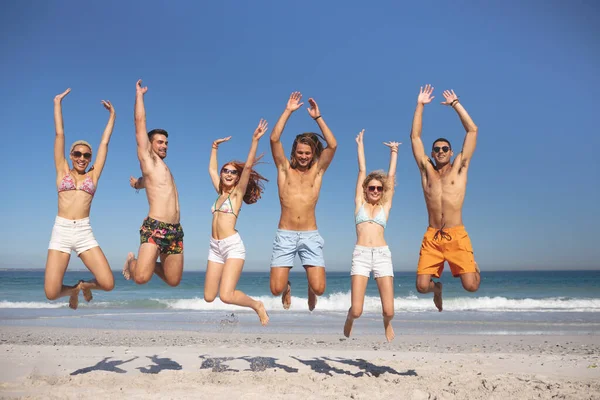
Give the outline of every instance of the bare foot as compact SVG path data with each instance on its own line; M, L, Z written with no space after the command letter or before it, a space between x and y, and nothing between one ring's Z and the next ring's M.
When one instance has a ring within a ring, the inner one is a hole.
M76 285L74 293L72 293L69 299L69 307L74 310L76 310L78 307L78 299L80 288L77 286Z
M262 302L258 301L259 305L255 311L256 311L259 317L260 321L263 326L267 325L269 321L269 316Z
M384 323L385 335L388 342L391 342L395 337L395 333L391 324L391 320L387 320L387 322L384 318Z
M350 337L353 325L354 320L352 319L348 316L345 322L344 327L344 336L348 338Z
M315 309L317 301L317 297L309 285L308 290L308 305L309 311L313 311Z
M85 287L86 282L82 280L81 280L78 285L78 288L82 291L83 295L84 298L86 302L90 302L93 298L92 291L88 288Z
M122 273L126 280L129 280L131 277L130 268L131 260L132 262L135 258L134 253L130 252L129 252L127 256L127 257Z
M283 308L287 310L288 309L290 308L291 302L291 284L288 280L287 289L283 292L282 297Z
M435 305L438 309L440 313L443 309L442 304L442 286L443 286L441 282L437 282L433 285L440 290L438 292L434 292L434 297L433 299Z

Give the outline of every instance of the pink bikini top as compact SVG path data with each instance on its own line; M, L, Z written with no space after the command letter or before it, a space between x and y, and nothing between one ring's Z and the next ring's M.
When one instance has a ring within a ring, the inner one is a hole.
M75 185L75 182L73 178L70 174L65 175L62 180L58 188L58 192L73 190L82 190L94 197L96 189L92 179L87 175L80 187L78 189Z

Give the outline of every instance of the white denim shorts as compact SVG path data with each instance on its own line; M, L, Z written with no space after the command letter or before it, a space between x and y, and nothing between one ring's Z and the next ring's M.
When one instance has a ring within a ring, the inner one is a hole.
M57 216L54 224L48 249L55 250L66 253L76 252L78 256L84 252L99 245L95 238L91 227L89 218L74 220L67 219Z
M376 247L366 247L356 245L353 252L352 262L351 275L359 275L369 277L372 270L373 274L373 277L376 278L388 276L394 276L391 252L388 246Z
M245 247L243 242L239 233L236 233L222 240L218 240L211 237L208 255L208 260L219 263L224 264L227 259L232 258L245 260Z

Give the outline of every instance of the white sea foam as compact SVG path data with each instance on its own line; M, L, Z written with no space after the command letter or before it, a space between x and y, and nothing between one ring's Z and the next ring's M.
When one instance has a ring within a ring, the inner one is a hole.
M444 311L533 312L600 312L600 299L574 299L557 297L537 299L510 299L503 297L460 297L444 299ZM239 306L224 304L218 298L212 303L205 302L203 298L192 298L188 299L155 299L171 309L188 310L240 310ZM424 297L409 296L405 297L396 297L394 302L396 312L414 312L431 311L434 306L431 296ZM320 311L346 312L351 304L350 293L338 293L318 298L318 307ZM381 312L381 306L380 297L366 296L364 303L364 312ZM280 297L260 296L255 299L262 301L267 309L282 309ZM307 307L307 299L293 296L291 310L304 311Z
M60 308L65 306L65 304L52 303L48 302L49 303L43 302L20 302L0 301L0 309L5 308L5 309L10 308L19 308L24 309L22 308L30 309L53 308Z

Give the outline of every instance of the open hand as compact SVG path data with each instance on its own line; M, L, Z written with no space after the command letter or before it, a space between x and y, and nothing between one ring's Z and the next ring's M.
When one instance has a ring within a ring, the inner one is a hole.
M443 93L443 95L445 99L445 101L440 104L445 105L451 105L451 104L453 101L458 99L458 97L454 92L453 90L445 90Z
M139 79L136 84L136 94L139 95L144 95L148 90L148 88L146 87L142 87L142 81L143 80Z
M54 101L54 102L59 103L61 102L64 97L70 93L71 89L69 88L62 93L55 96Z
M309 98L309 103L310 107L307 109L310 116L314 119L320 116L321 116L318 106L316 102L313 98Z
M391 141L393 142L383 142L384 145L390 148L392 152L397 152L399 147L399 146L403 143L399 142Z
M258 140L266 133L268 126L267 120L261 119L253 135L253 140Z
M213 146L217 146L222 143L230 140L232 136L228 136L228 137L217 139L214 141L213 142Z
M432 93L434 89L430 84L426 84L425 89L421 86L420 91L417 101L418 104L426 104L430 103L435 96L431 96Z
M115 114L115 110L110 102L111 101L107 101L103 100L101 102L106 109L112 114Z
M359 145L363 145L363 137L365 129L364 131L364 129L357 135L356 140L357 144Z
M302 95L300 92L292 92L286 106L286 110L292 111L293 112L300 108L303 104L301 101Z

